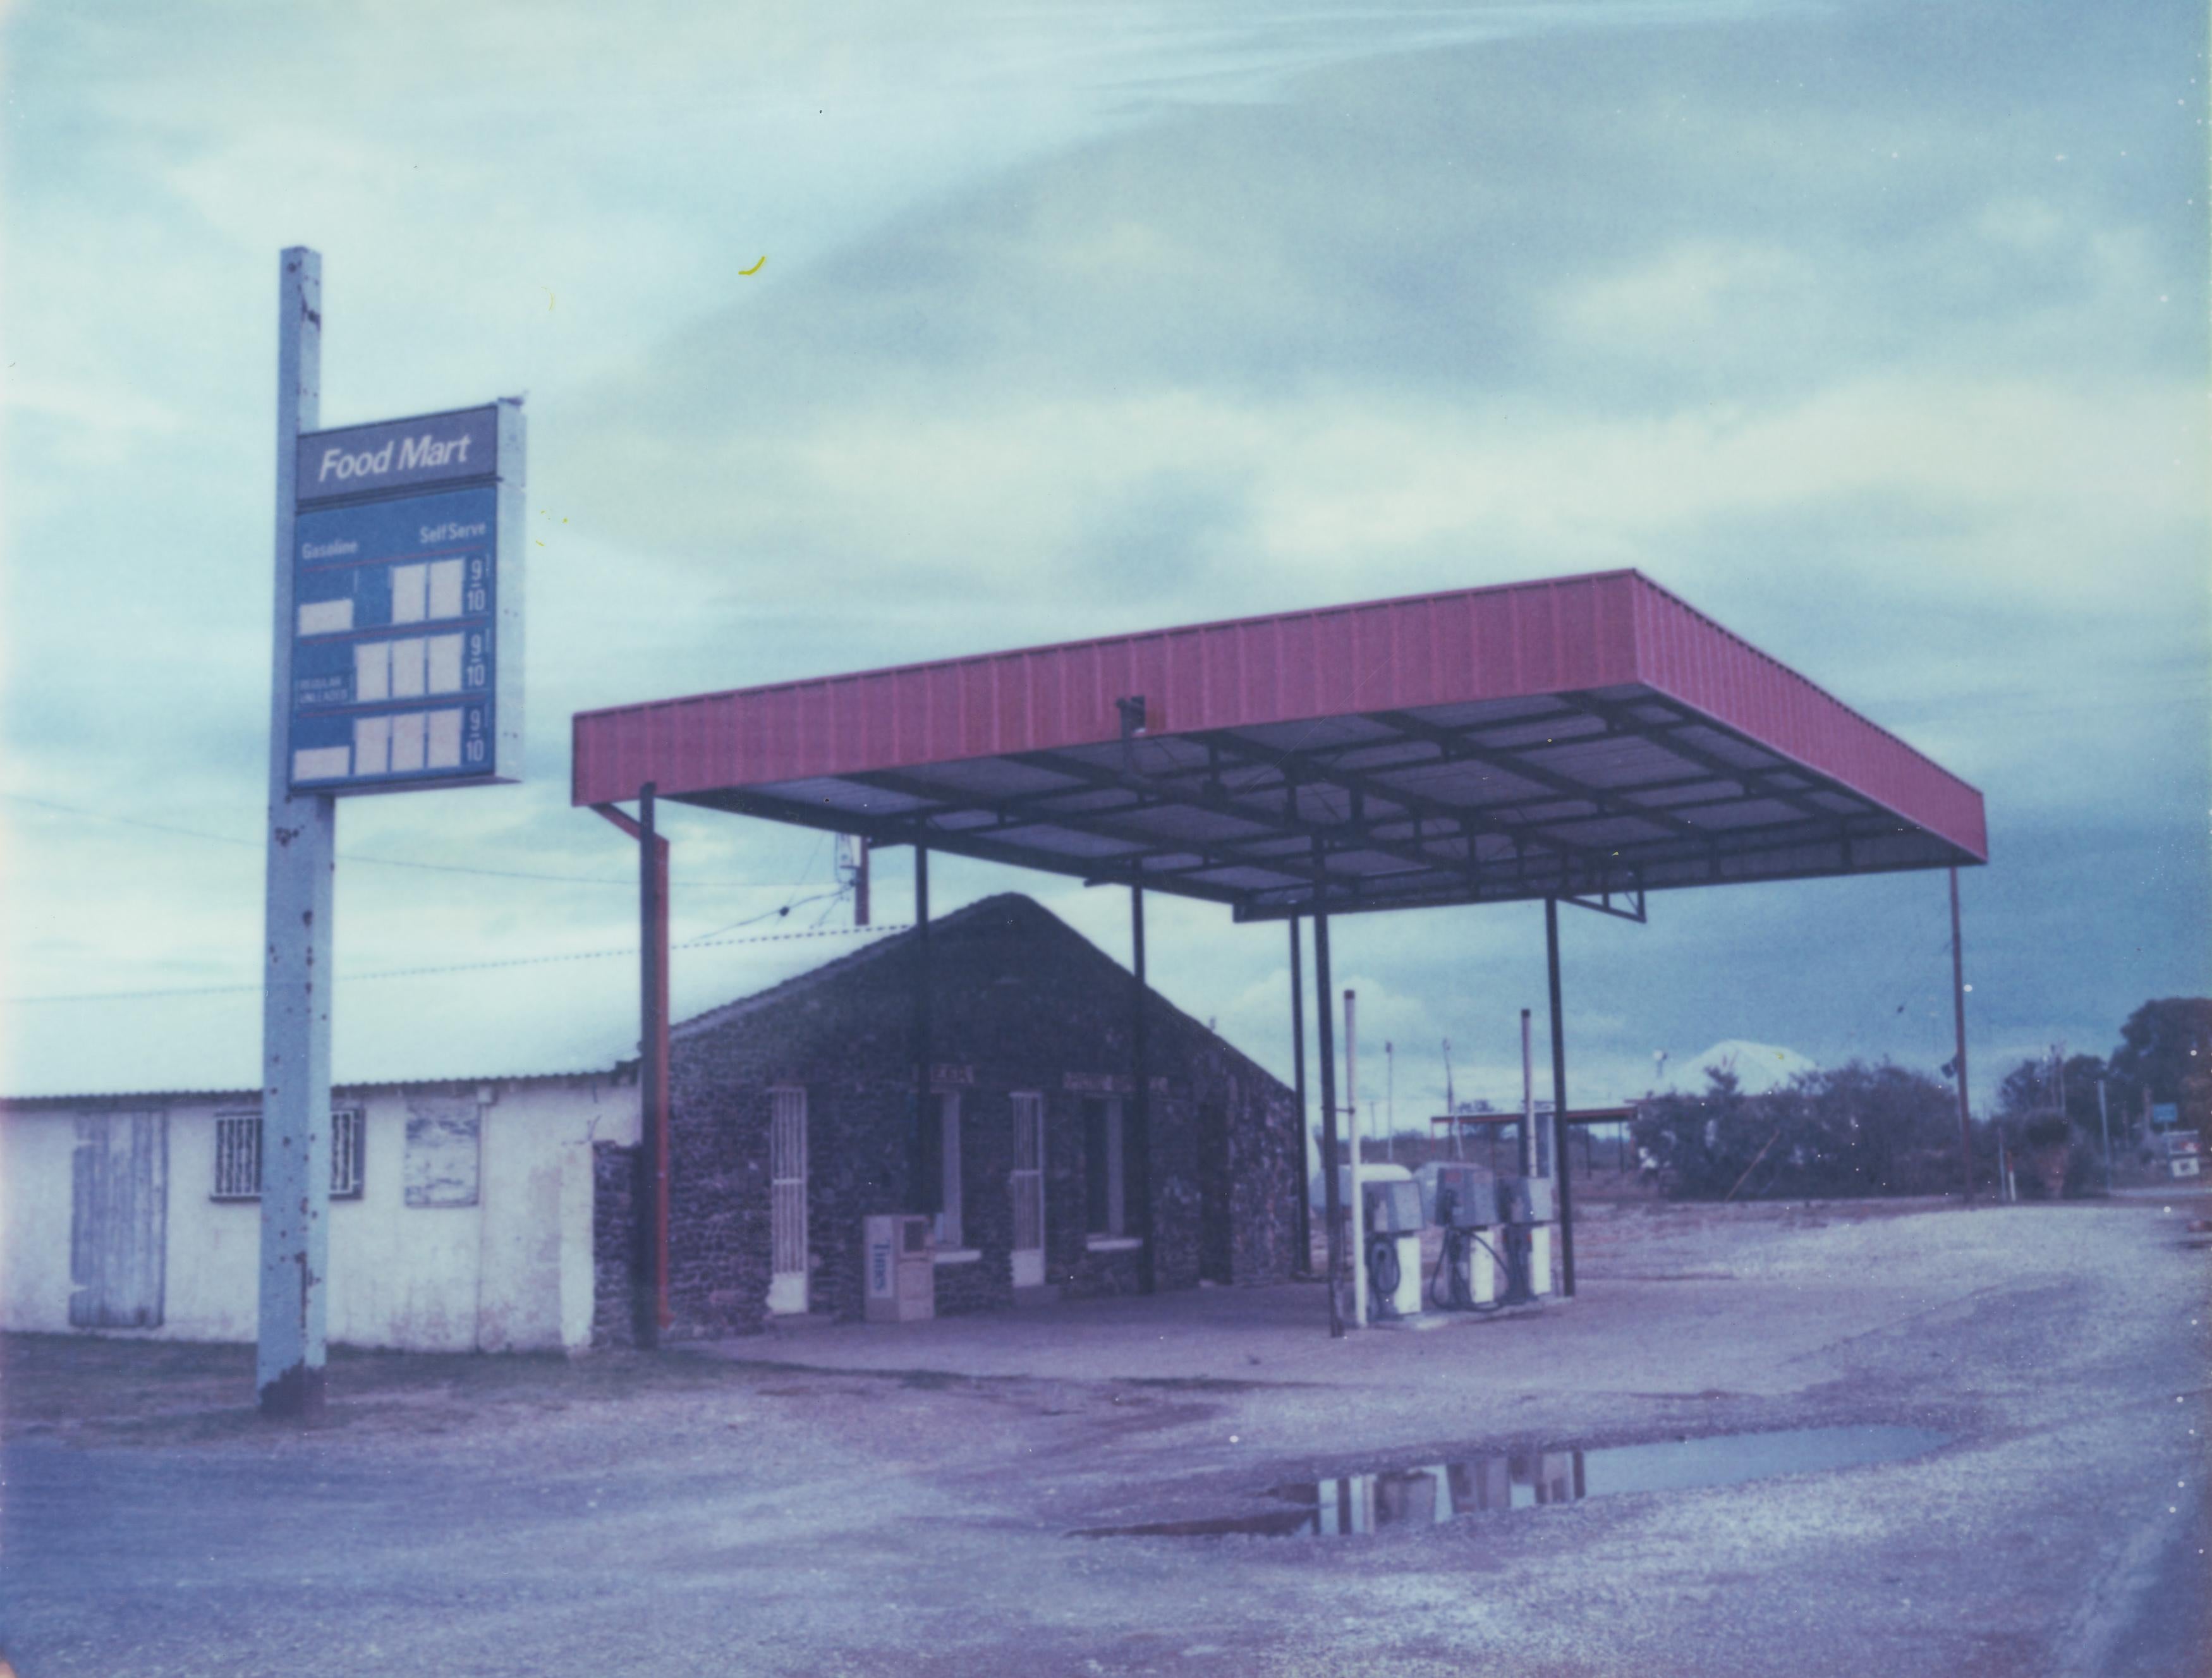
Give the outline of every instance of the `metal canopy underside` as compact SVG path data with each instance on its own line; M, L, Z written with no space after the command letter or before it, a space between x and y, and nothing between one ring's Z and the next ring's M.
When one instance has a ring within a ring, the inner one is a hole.
M1947 866L1976 860L1831 781L1809 774L1645 688L1620 688L1128 740L685 795L686 803L1054 872L1229 903L1242 920L1446 903L1633 893L1671 887Z
M1979 794L1632 572L1518 590L1629 590L1597 595L1586 628L1594 653L1573 644L1542 660L1515 647L1518 680L1481 682L1442 669L1412 694L1395 666L1351 685L1382 703L1282 717L1285 676L1252 649L1285 644L1281 619L1208 627L1238 634L1232 682L1178 675L1173 647L1152 664L1103 641L1010 655L1033 690L1057 682L1050 716L1031 693L1018 727L989 723L998 750L935 758L880 745L926 690L827 692L822 716L734 749L711 731L743 735L792 690L761 690L578 716L577 803L630 796L649 778L666 799L1075 876L1227 903L1239 920L1554 897L1630 897L1665 888L1948 866L1983 860ZM1724 666L1711 679L1747 690L1794 730L1799 756L1680 696L1693 680L1559 684L1559 675L1665 673L1687 650L1696 673L1715 660L1758 660L1755 684ZM1529 611L1513 590L1487 590L1338 611L1468 607L1474 614ZM1646 593L1729 645L1645 636ZM969 662L832 680L826 687L975 675ZM1824 756L1886 777L1887 801L1807 761ZM1139 695L1154 727L1121 739L1111 702ZM732 784L732 752L787 774ZM1082 693L1051 661L1085 657ZM1323 623L1298 652L1325 657L1332 629ZM1547 608L1555 647L1568 606ZM1444 633L1410 619L1400 636Z

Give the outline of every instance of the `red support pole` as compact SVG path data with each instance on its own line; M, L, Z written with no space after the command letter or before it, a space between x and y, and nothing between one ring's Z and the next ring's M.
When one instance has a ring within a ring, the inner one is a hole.
M640 843L641 924L641 1036L640 1088L641 1129L648 1152L652 1219L647 1245L653 1306L643 1338L656 1347L661 1333L673 1322L670 1302L670 1157L669 842L654 830L655 787L648 782L640 790L640 819L633 819L612 804L594 805L593 810Z
M1577 1293L1571 1163L1568 1128L1561 974L1557 898L1545 899L1548 995L1553 1105L1553 1128L1560 1233L1562 1293L1570 1298Z

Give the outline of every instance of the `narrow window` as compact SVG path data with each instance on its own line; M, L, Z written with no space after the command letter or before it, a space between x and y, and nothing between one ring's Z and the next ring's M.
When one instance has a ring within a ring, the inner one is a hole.
M260 1118L258 1113L218 1115L216 1119L216 1164L213 1195L216 1199L256 1199L260 1193Z
M329 1193L332 1198L359 1198L362 1195L365 1155L365 1114L357 1107L333 1110L331 1127L331 1167Z
M939 1107L941 1209L935 1217L935 1242L939 1251L959 1249L964 1246L963 1226L961 1142L961 1097L957 1091L941 1091L936 1097Z
M1109 1225L1109 1210L1105 1101L1097 1097L1086 1097L1083 1102L1086 1233L1092 1235L1106 1234Z
M807 1096L804 1089L778 1089L771 1091L770 1158L772 1273L767 1309L777 1314L802 1314L809 1309L810 1252L807 1210Z
M1015 1288L1040 1286L1045 1280L1043 1170L1044 1166L1043 1102L1041 1094L1018 1091L1012 1098L1014 1133L1013 1169L1010 1174L1013 1225L1011 1279Z
M1120 1098L1091 1097L1085 1101L1085 1185L1087 1234L1118 1237L1125 1235L1125 1180L1123 1107Z

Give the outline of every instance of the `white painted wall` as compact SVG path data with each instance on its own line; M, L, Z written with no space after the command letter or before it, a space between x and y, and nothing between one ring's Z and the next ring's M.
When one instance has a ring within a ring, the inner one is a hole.
M333 1104L362 1106L367 1120L362 1196L331 1201L328 1338L334 1343L416 1351L576 1349L589 1344L593 1304L592 1144L635 1144L640 1133L636 1085L605 1078L567 1077L337 1091ZM151 1336L198 1341L252 1341L256 1332L259 1203L213 1199L216 1115L254 1110L250 1097L131 1099L101 1105L167 1112L168 1155L165 1321ZM67 1333L76 1118L92 1103L0 1103L0 1328ZM406 1126L410 1096L476 1097L480 1112L478 1194L474 1206L410 1207L404 1201Z

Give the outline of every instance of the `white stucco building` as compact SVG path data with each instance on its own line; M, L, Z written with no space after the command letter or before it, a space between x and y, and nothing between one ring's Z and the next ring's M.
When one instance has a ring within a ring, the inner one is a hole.
M333 1172L330 1210L326 1336L332 1344L428 1351L576 1350L591 1344L594 1299L593 1146L639 1140L635 953L596 951L561 963L338 982L334 1013ZM257 1334L259 1233L258 1167L260 998L257 986L130 996L64 997L0 1015L0 1330L112 1334L250 1342ZM860 940L825 937L682 951L674 978L678 1008L696 1012L822 963Z
M435 1351L577 1349L590 1344L593 1308L592 1142L635 1143L639 1112L634 1077L608 1073L346 1087L335 1091L326 1334L337 1344ZM254 1339L258 1272L258 1092L248 1091L154 1096L56 1097L0 1103L0 1328L19 1331L105 1330L202 1341Z

